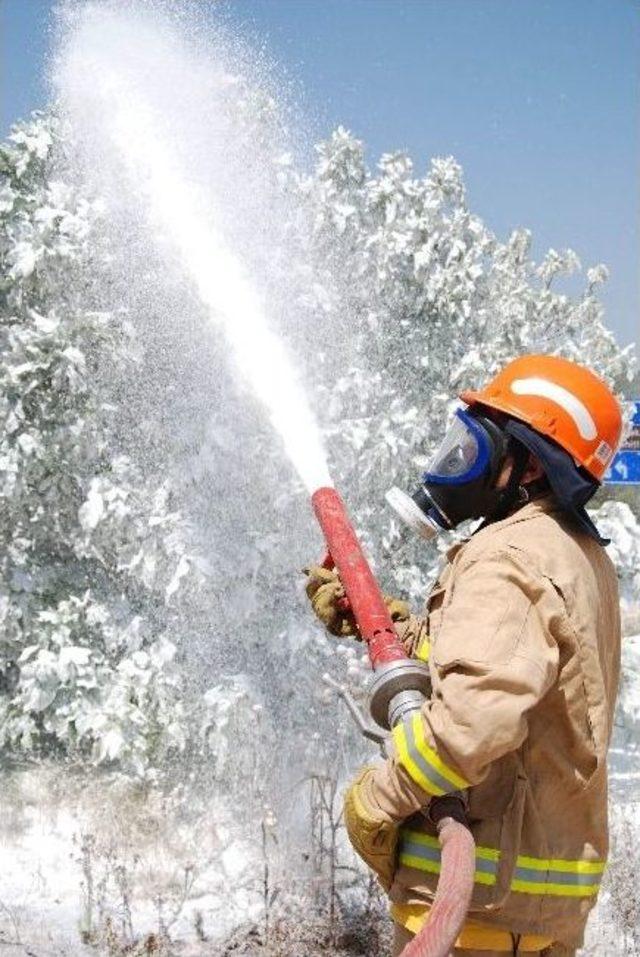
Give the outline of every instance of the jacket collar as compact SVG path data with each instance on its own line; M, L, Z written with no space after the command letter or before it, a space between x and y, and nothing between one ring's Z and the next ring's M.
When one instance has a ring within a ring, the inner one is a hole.
M559 504L551 492L525 504L501 520L484 525L481 523L470 536L455 544L445 552L447 561L451 562L466 543L473 537L480 535L484 536L510 525L530 520L542 514L551 514L561 510Z
M547 493L527 503L514 511L503 519L495 522L491 522L484 527L480 526L474 531L474 535L486 530L487 532L500 529L506 526L529 520L536 517L541 514L549 514L560 510L559 504L552 493Z

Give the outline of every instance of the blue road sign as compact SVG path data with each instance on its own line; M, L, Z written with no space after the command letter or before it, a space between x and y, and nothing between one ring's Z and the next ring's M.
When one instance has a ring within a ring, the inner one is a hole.
M632 429L614 458L609 469L606 474L604 480L604 484L614 484L631 485L640 484L640 400L634 400L634 412L632 420Z

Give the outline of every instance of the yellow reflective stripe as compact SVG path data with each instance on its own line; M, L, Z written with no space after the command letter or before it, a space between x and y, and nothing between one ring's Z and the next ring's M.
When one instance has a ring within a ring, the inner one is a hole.
M440 874L441 869L441 860L433 860L415 855L405 851L401 851L399 855L399 862L408 866L432 873ZM485 884L494 884L496 881L496 874L478 870L476 870L474 876L475 882Z
M541 882L537 883L519 880L512 880L510 889L514 892L552 896L583 897L593 896L598 893L600 885L583 886L575 885L566 885ZM439 875L441 871L441 862L433 861L404 852L399 854L399 862L403 865L419 870ZM498 875L475 870L474 875L474 882L480 884L491 886L495 885Z
M422 715L418 712L396 726L393 730L392 734L400 762L415 782L431 795L440 796L451 791L468 787L468 782L449 767L428 744L425 737L425 729Z
M522 855L518 855L517 860L517 866L527 867L532 869L547 870L552 870L570 873L603 873L606 867L606 862L602 861L573 860L557 859L539 859Z
M399 862L405 866L435 874L440 874L441 870L441 862L427 859L410 854L402 851L399 856ZM496 874L488 873L476 870L474 873L474 882L486 885L495 885L497 878Z
M430 641L428 637L423 637L418 644L415 653L416 658L424 662L428 662L430 653Z
M476 856L485 859L494 861L498 861L500 857L500 851L495 849L484 847L476 847Z
M402 828L401 833L402 839L406 838L417 843L422 844L429 847L433 847L439 850L440 848L440 843L437 838L425 833Z
M401 829L399 860L401 864L434 874L439 874L441 869L441 851L439 841L434 837L423 832L412 831L408 829ZM476 848L476 867L474 877L474 881L481 884L492 885L496 883L497 864L500 857L500 852L490 848ZM425 849L425 853L420 853L421 848Z
M407 866L432 873L439 874L441 870L441 863L438 861L433 861L402 852L401 852L399 856L400 863L404 864Z
M469 788L469 782L452 770L428 744L425 737L424 728L424 723L419 711L412 716L412 722L415 742L418 750L422 756L440 775L444 779L450 781L452 785L451 790L459 790Z
M435 848L440 850L440 844L438 839L426 833L405 828L401 828L401 838L410 840L416 843ZM500 850L481 846L476 846L475 850L476 856L487 860L498 861L500 857Z
M599 879L606 867L606 861L596 861L556 859L542 859L520 854L515 863L515 875L509 888L514 892L531 894L572 897L588 897L597 895L601 883ZM437 838L423 832L401 829L400 863L410 867L436 874L440 873L439 844ZM499 849L477 846L475 852L477 863L474 879L476 883L490 885L496 884L497 867L501 855ZM420 846L438 852L437 860L433 854L419 855L418 851Z
M542 859L524 855L518 855L516 863L517 867L526 867L539 870L549 870L564 871L568 873L603 873L606 868L606 861L594 860ZM439 848L440 844L437 838L427 833L406 828L401 828L401 834L403 838L432 847ZM476 856L495 861L500 858L502 852L498 849L477 845L476 850Z
M592 896L598 893L600 885L587 885L583 886L577 885L569 885L549 883L536 883L519 880L513 880L511 884L511 890L515 892L544 895L575 897L585 897Z
M428 793L434 796L439 796L446 793L444 790L436 786L426 775L414 760L409 751L405 725L402 721L392 730L392 736L400 763L405 769L413 780L424 790Z

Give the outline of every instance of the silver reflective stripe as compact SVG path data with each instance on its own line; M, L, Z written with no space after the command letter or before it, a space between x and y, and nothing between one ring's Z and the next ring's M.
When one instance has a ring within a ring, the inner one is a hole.
M484 873L497 874L499 860L492 860L476 856L475 869Z
M449 780L443 776L429 763L418 749L415 739L412 720L408 719L404 723L409 754L414 762L422 772L433 784L437 788L446 793L456 790L456 786Z
M595 897L600 887L605 867L605 861L580 859L568 860L561 859L551 860L519 855L516 864L511 881L511 892L516 893L570 897ZM399 860L405 866L432 873L440 873L441 853L437 838L419 831L406 830L401 832ZM475 855L475 883L491 885L496 883L501 854L498 849L477 845Z
M517 867L514 874L514 879L535 883L550 883L583 886L589 886L600 885L602 878L602 873L584 873L549 870L539 870L531 868Z
M441 864L441 853L439 848L424 844L407 838L403 838L401 843L400 860L405 855ZM475 869L480 872L494 875L497 874L499 861L490 859L476 855Z
M401 847L401 853L407 854L412 856L421 858L439 863L441 859L441 854L438 848L428 846L421 843L417 843L409 840L403 840Z

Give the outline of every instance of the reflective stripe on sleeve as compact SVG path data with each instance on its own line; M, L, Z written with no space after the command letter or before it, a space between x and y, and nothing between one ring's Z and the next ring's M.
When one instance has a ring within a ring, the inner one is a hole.
M421 787L431 795L438 796L457 790L464 789L469 786L467 781L450 768L428 744L425 737L423 720L420 713L415 713L396 726L392 733L399 760L412 779Z
M415 658L424 662L428 662L430 653L430 641L428 636L424 636L418 643L415 653Z

